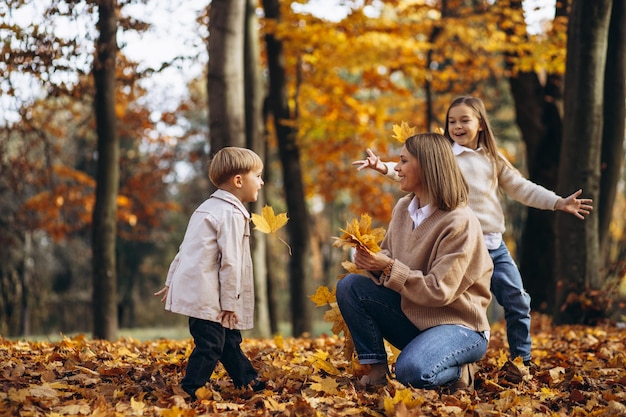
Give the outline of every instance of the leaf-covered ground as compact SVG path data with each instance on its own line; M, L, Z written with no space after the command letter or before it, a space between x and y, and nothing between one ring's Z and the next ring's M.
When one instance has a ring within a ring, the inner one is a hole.
M494 325L488 354L480 363L475 393L459 392L451 396L442 390L411 389L392 380L383 388L363 390L355 386L356 379L342 353L342 339L332 336L312 338L276 338L269 340L246 339L243 347L268 383L267 390L258 393L235 389L221 367L217 368L211 385L198 392L199 400L194 403L187 402L179 384L191 346L191 341L160 340L143 342L125 338L115 343L89 340L84 337L65 338L57 342L37 342L0 340L0 416L186 416L445 416L626 416L626 330L612 325L594 327L572 326L553 327L545 317L534 317L534 358L538 368L532 372L521 364L508 361L501 324Z

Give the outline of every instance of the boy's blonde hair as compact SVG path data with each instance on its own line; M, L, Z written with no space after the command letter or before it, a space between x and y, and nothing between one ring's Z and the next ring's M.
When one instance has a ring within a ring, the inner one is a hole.
M238 147L224 147L217 152L213 157L210 163L208 171L210 181L217 187L219 187L235 175L246 174L251 171L263 168L263 163L260 157L250 149Z
M429 196L429 203L445 211L451 211L458 207L466 204L468 200L468 186L462 174L447 138L437 133L430 132L415 135L408 138L405 142L406 151L416 158L420 169L421 180Z

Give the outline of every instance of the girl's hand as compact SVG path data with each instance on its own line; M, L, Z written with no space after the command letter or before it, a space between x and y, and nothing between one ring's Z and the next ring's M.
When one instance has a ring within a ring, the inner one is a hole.
M234 329L235 326L238 322L238 318L237 314L233 311L222 311L217 317L217 319L221 322L222 326L231 330Z
M159 296L162 295L161 302L165 302L169 288L170 287L166 286L165 287L158 291L154 293L155 296Z
M371 253L359 248L358 247L355 253L354 262L357 268L372 271L378 271L382 270L391 262L391 258L379 252L374 254Z
M591 204L593 200L589 199L578 199L577 197L582 193L582 189L580 189L566 198L560 198L555 205L555 209L563 211L569 213L582 220L584 219L584 215L588 215L593 208Z
M384 175L386 175L388 170L387 166L383 163L380 159L371 149L367 148L366 151L368 155L367 159L354 161L353 160L352 165L359 165L356 170L359 171L366 168L370 168L375 170L379 172Z

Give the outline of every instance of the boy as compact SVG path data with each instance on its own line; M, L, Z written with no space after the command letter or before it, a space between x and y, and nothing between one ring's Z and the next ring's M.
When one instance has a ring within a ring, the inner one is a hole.
M234 147L224 147L216 153L209 166L209 178L218 189L196 209L190 219L182 244L170 266L164 288L155 293L165 304L165 310L189 316L189 327L195 346L189 358L182 384L183 390L195 400L195 392L208 381L219 360L232 379L235 386L240 388L250 386L255 392L264 389L265 385L240 347L242 340L240 331L253 328L254 298L253 268L250 252L250 215L243 203L256 202L260 188L264 185L262 177L263 163L259 156L249 149Z

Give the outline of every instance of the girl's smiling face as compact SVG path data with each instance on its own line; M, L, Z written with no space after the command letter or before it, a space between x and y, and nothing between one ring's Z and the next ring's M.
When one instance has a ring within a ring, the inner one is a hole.
M448 124L448 131L451 139L459 145L472 149L478 149L479 132L483 130L477 114L472 108L465 104L459 104L449 109L447 124Z

